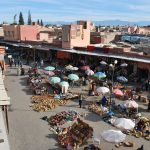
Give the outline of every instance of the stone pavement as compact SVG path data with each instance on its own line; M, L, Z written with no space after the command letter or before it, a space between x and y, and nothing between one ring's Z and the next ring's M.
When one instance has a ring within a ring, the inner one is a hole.
M94 128L94 132L99 138L101 132L108 129L117 129L106 123L97 115L85 109L79 108L78 105L78 100L71 101L71 102L64 106L60 106L48 112L35 112L29 107L31 99L30 99L33 93L32 92L29 88L26 83L26 76L16 76L16 72L17 72L15 68L8 68L7 73L5 79L5 86L8 90L8 95L11 99L11 103L12 105L10 109L9 114L10 131L9 138L10 146L11 150L64 150L58 145L57 140L57 138L53 133L49 131L49 126L46 121L41 120L41 117L46 116L50 116L54 115L59 112L66 110L72 109L76 110L80 113L85 113L87 114L85 118L84 119L88 124ZM127 136L127 141L133 141L135 146L132 148L128 148L122 147L118 149L122 150L135 150L143 144L144 144L144 150L149 150L150 142L145 140L141 138L136 138L131 136ZM108 143L101 139L101 142L100 147L104 150L116 150L117 148L114 147L114 144ZM91 97L87 99L90 100L94 100L99 98L97 98ZM145 105L141 104L143 109L145 109ZM75 90L80 91L80 89L73 89ZM150 115L147 113L146 111L147 115ZM80 150L84 149L80 148Z

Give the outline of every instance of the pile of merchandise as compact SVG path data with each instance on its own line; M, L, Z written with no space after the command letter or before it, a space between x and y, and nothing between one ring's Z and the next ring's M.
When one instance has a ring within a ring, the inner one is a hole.
M89 126L89 125L78 118L77 121L77 123L75 123L70 127L65 131L67 132L62 132L62 133L58 135L58 141L63 147L67 147L68 143L69 144L73 147L76 148L84 144L86 144L88 139L92 137L93 133L93 128Z
M101 149L93 144L90 145L85 147L84 146L84 150L101 150Z
M77 119L80 115L75 111L71 110L67 111L64 111L55 115L56 116L51 116L48 120L49 124L52 126L57 126L62 125L69 121L73 121Z
M93 112L99 115L102 115L102 111L100 107L101 106L99 106L95 103L91 103L90 105L89 103L88 109Z
M44 111L48 111L55 108L60 105L64 105L69 101L65 100L54 100L53 96L51 95L45 95L41 96L34 96L32 97L32 101L33 105L32 106L33 110L39 112Z

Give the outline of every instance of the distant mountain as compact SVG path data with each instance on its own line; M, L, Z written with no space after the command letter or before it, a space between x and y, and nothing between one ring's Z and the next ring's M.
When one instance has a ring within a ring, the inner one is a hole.
M140 21L134 22L119 20L105 20L103 21L91 21L96 25L102 25L100 26L106 25L104 26L109 25L113 26L122 25L136 25L143 26L150 25L150 21ZM44 22L45 26L47 24L58 25L62 25L74 23L77 21L72 22L66 21L55 21L53 22Z
M150 25L150 21L143 21L133 22L118 20L106 20L102 21L94 21L92 22L96 25L110 25L114 26L121 25L140 25L138 26Z

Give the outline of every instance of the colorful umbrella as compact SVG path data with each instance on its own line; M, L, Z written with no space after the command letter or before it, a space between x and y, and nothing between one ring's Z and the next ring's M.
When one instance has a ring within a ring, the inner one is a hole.
M65 81L63 81L59 83L60 86L64 86L69 87L69 83Z
M51 71L55 70L55 67L49 66L43 69L47 71Z
M65 69L70 70L74 67L71 65L69 65L65 67Z
M107 130L105 131L101 134L102 138L108 142L115 143L119 143L124 141L126 137L127 136L120 131L118 130Z
M133 129L135 127L135 123L130 119L123 118L119 118L115 120L113 124L114 125L119 128L129 130Z
M50 77L49 80L50 84L55 84L60 82L62 80L58 77Z
M102 65L106 65L108 64L104 61L101 61L100 64Z
M97 93L106 94L110 92L109 88L105 87L101 87L97 88L96 92L97 90Z
M129 65L125 63L124 63L119 66L123 67L127 67Z
M43 73L47 75L51 76L55 75L55 73L51 71L48 71L44 70Z
M69 70L76 71L80 68L76 67L73 67Z
M138 104L133 100L127 100L124 102L124 106L127 108L138 108Z
M89 70L91 68L88 66L83 66L79 69L84 70Z
M128 82L128 78L127 80L124 76L118 76L117 79L119 82Z
M114 89L113 92L116 96L123 96L123 92L122 91L118 89Z
M94 77L100 79L107 77L106 76L106 74L102 72L98 72L94 74Z
M75 81L79 80L79 79L78 75L74 74L70 74L69 76L68 74L68 78L73 81Z
M94 75L94 71L90 70L86 70L85 73L89 76Z

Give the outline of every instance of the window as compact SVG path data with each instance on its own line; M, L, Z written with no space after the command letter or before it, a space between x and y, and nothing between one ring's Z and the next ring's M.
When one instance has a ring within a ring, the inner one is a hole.
M7 32L5 30L4 32L4 36L7 36Z
M8 36L10 36L10 31L8 31Z
M14 31L11 32L12 36L13 38L14 36Z
M80 27L77 27L76 34L76 36L80 36Z

